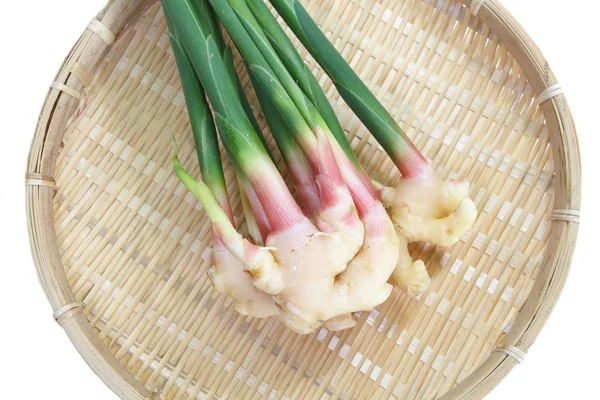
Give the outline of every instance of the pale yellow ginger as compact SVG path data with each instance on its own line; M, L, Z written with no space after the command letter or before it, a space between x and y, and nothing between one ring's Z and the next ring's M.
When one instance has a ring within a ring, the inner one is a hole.
M234 303L234 307L237 312L243 315L262 318L279 315L279 309L271 296L255 287L250 277L239 260L234 257L224 246L217 236L213 234L213 249L211 261L211 266L207 272L215 290L231 297ZM254 207L258 216L256 217L252 207L252 202L248 197L255 199L256 195L244 180L238 179L243 209L248 233L255 244L262 244L261 226L264 232L266 223L264 212L254 201ZM223 199L220 203L227 206L228 202ZM231 214L230 220L234 219Z
M325 321L325 327L331 330L341 330L353 326L355 322L352 317L352 313L358 311L368 311L387 300L393 287L387 282L396 267L400 253L400 239L393 224L382 203L378 200L377 195L364 178L354 167L337 142L332 139L331 143L344 180L351 193L361 220L365 228L364 241L360 250L348 264L345 270L336 277L334 297L331 306L332 311L338 315ZM317 128L316 133L321 143L327 140L322 130Z
M388 280L395 268L399 257L400 241L392 223L380 202L374 200L372 208L361 214L361 220L365 227L365 238L362 248L354 258L349 262L347 267L336 279L336 285L332 307L339 313L345 312L349 313L362 310L369 310L382 303L388 298L392 290L392 285L388 284Z
M339 331L351 328L355 326L356 322L353 317L352 314L348 313L331 318L324 322L323 326L330 331Z
M397 266L390 277L389 283L399 288L411 297L416 297L428 289L431 281L429 274L423 261L419 260L414 261L410 255L408 249L408 243L406 237L403 236L401 231L397 228L398 237L400 241L399 249L399 256Z
M350 198L328 140L321 130L316 130L319 147L314 150L320 157L312 162L320 166L320 171L328 171L326 175L317 174L317 180L321 194L321 206L326 208L317 215L317 224L323 231L314 234L292 231L287 235L277 234L277 241L269 239L266 245L276 247L281 255L284 248L289 258L284 264L296 266L287 270L286 280L293 281L276 297L282 308L282 317L297 331L304 333L314 330L324 322L328 329L336 330L345 329L355 324L350 314L355 311L370 309L386 300L393 288L386 282L395 266L398 255L398 241L393 225L381 203L373 198L349 164L342 159L341 165L347 185L352 193ZM345 241L357 246L350 259L332 276L326 272L329 266L339 265L338 255L331 244L332 232L345 233ZM364 231L360 241L351 241L351 235L356 234L347 228L348 208L354 209L355 205ZM306 251L298 248L298 238L304 235L310 238L310 244L305 244Z
M422 260L413 261L408 252L407 243L421 241L443 246L448 246L454 244L467 233L474 223L477 216L477 210L473 201L468 197L469 183L465 180L441 180L431 175L425 174L414 178L403 179L394 187L387 187L378 185L382 201L388 207L388 211L395 225L401 241L401 252L398 265L389 282L399 287L411 297L416 297L428 289L430 282L430 277Z
M324 321L329 330L345 329L354 325L351 313L356 311L369 310L382 303L388 298L393 288L387 282L396 265L399 252L399 241L393 226L381 203L361 219L365 227L364 241L361 248L333 280L318 279L314 274L322 274L320 270L331 263L330 246L327 241L321 242L322 248L312 250L308 259L304 253L295 264L300 268L287 276L295 281L296 285L284 289L276 298L289 300L280 302L284 307L282 314L287 321L292 324L295 330L304 333L315 329ZM302 310L309 310L314 315L318 315L319 323L309 327L303 323L311 318L302 314ZM320 235L316 238L326 237L329 235Z
M477 210L475 204L468 196L469 183L465 180L440 180L434 177L425 176L408 179L401 179L396 187L382 187L380 191L382 200L388 207L393 221L400 229L409 242L422 241L444 246L455 244L460 238L464 236L473 225L477 215Z
M282 274L283 289L274 297L281 308L280 314L282 319L294 330L301 333L309 333L321 326L324 321L340 314L332 304L336 288L335 279L338 274L345 270L348 263L356 255L362 244L362 236L358 230L343 229L345 234L335 231L325 233L319 230L307 220L304 224L271 236L267 240L267 246L275 248L273 253Z
M280 314L275 302L271 296L255 287L250 276L246 273L242 264L226 249L222 245L213 250L213 265L209 268L208 275L216 291L229 295L233 299L235 310L240 314L260 318L272 316Z

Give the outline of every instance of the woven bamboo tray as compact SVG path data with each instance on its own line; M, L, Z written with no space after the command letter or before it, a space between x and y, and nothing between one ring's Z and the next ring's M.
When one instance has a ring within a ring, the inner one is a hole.
M26 181L29 232L40 280L60 323L88 364L123 399L238 398L479 399L491 390L526 354L551 312L565 281L577 235L580 199L580 169L577 139L566 101L552 72L530 38L497 1L403 0L384 1L305 0L308 10L435 166L440 176L465 176L472 184L471 193L481 211L473 231L450 249L414 243L410 252L426 261L433 279L431 290L414 300L397 291L378 309L360 314L356 328L337 333L322 331L306 336L296 335L277 321L243 318L235 313L228 298L213 291L206 276L211 230L200 207L171 173L172 135L179 137L183 164L197 171L185 106L159 3L151 0L113 0L90 24L65 61L49 91L32 144ZM312 58L305 58L321 80L361 161L372 175L388 184L399 178L394 166L339 97ZM230 166L225 167L237 216L243 215Z

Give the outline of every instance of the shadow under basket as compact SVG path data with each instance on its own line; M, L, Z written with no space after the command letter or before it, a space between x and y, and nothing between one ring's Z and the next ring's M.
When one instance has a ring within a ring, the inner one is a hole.
M359 313L356 327L340 332L319 331L302 337L274 319L252 319L236 314L229 298L214 291L206 274L211 249L210 226L201 207L172 174L173 134L180 142L182 163L191 171L198 171L185 104L160 5L152 0L114 0L92 21L67 58L47 96L31 148L26 182L29 232L39 277L60 325L95 372L123 399L240 398L313 399L480 399L523 359L548 317L565 282L577 236L580 200L580 165L576 135L565 98L544 58L526 33L495 0L388 1L304 0L305 5L324 31L432 163L440 177L467 177L480 213L472 231L452 247L443 248L421 243L411 244L411 254L424 260L432 277L431 289L414 300L397 290L374 311ZM393 164L339 96L318 65L302 50L307 62L321 82L362 164L374 178L390 185L400 177ZM243 215L232 168L225 160L225 173L236 215Z

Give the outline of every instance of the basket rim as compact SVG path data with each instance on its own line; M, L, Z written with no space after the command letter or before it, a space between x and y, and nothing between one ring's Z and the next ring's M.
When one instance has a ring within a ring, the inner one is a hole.
M31 145L26 176L27 221L33 257L40 282L53 309L55 317L84 359L107 386L123 399L158 399L161 394L151 392L128 371L101 342L76 300L69 285L59 256L53 212L53 175L58 154L60 139L76 110L88 80L83 72L92 70L119 33L142 11L153 4L157 0L113 0L93 20L77 42L62 65L47 95ZM460 0L496 34L521 67L538 97L545 118L554 157L556 187L549 243L536 282L511 329L504 338L501 346L459 384L443 396L442 400L469 399L482 399L521 361L545 324L560 295L568 274L577 238L581 192L581 171L579 149L576 132L567 102L546 60L531 38L509 12L496 0Z

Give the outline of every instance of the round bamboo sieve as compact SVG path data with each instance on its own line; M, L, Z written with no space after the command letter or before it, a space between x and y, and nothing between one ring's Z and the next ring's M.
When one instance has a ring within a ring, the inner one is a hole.
M451 248L441 248L421 243L411 245L411 253L426 261L433 280L431 290L414 300L395 290L389 300L373 311L360 313L356 328L335 333L324 330L305 336L294 334L277 321L246 318L236 314L228 298L213 291L206 276L211 231L202 209L171 172L172 134L179 140L183 165L197 172L185 106L159 3L152 0L113 0L90 24L65 61L49 91L32 144L26 179L29 233L40 280L61 325L92 369L123 399L238 398L481 399L523 358L550 314L565 281L577 235L580 199L580 169L577 139L565 98L541 53L518 24L495 0L438 1L424 0L383 1L305 0L305 5L337 47L392 113L442 176L466 176L480 213L472 232ZM340 98L309 55L305 58L322 83L360 159L372 176L387 184L399 178L393 164ZM224 165L236 215L243 215L232 169Z

